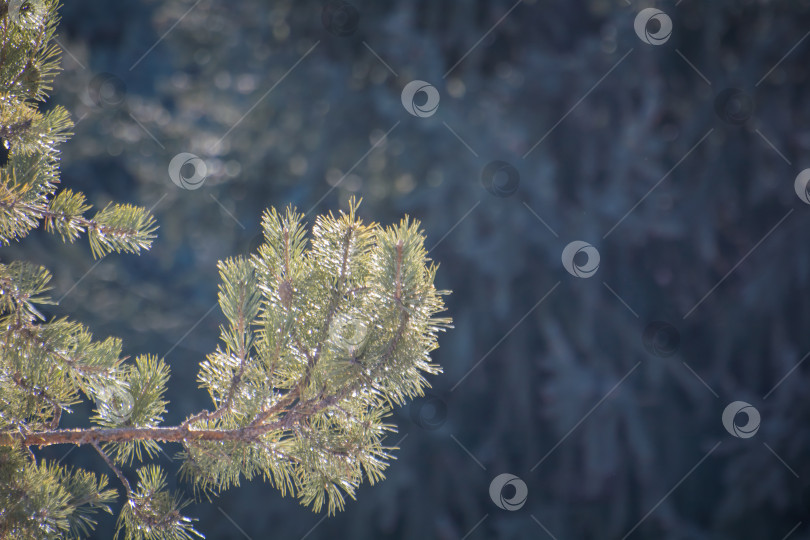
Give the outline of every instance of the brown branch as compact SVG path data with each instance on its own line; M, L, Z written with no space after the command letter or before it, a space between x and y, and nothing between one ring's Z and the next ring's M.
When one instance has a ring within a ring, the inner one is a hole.
M304 404L299 403L290 408L297 397L297 391L291 391L272 407L261 413L247 426L231 429L191 429L189 420L178 426L160 427L88 428L47 430L27 433L10 431L0 432L0 446L11 446L18 445L43 447L57 444L90 445L139 441L155 441L184 443L190 441L258 441L265 433L279 429L286 429L302 418L316 413L325 408L338 402L343 397L333 396L309 401ZM285 418L269 423L262 423L265 419L277 413L287 411Z
M330 396L324 396L297 403L293 408L288 408L298 397L297 389L289 393L272 407L260 414L248 426L232 429L191 429L187 422L179 426L168 427L60 429L24 433L11 431L0 432L0 446L36 446L41 447L59 444L90 445L97 447L102 443L131 442L140 440L185 443L192 441L250 441L261 442L261 436L271 431L279 429L289 429L304 419L340 402L356 390L357 384L352 384ZM374 367L374 371L382 370L385 362L393 355L404 333L409 317L403 310L397 331L386 350ZM283 418L271 423L262 423L266 418L283 411L288 412Z
M57 429L59 425L61 419L62 409L59 405L54 405L54 414L50 424L50 429Z
M131 486L129 482L122 472L113 462L109 457L100 447L96 442L90 443L105 462L113 471L123 485L126 491L127 498L131 500L132 498L132 493Z
M134 513L141 521L149 526L161 528L166 526L177 520L178 517L177 512L171 512L166 515L158 517L152 513L144 512L143 508L136 501L129 482L123 473L100 447L97 443L91 443L94 448L106 463L113 471L125 488L128 501Z
M290 280L290 261L289 238L289 229L285 226L283 229L284 260L284 272L286 280Z
M152 441L185 443L189 441L259 441L262 434L279 429L287 429L301 419L314 414L329 406L333 405L345 396L346 392L297 404L291 408L286 408L296 400L297 393L293 391L289 393L272 407L259 415L251 423L244 427L231 429L192 429L187 422L179 426L161 427L89 428L49 430L25 433L10 431L0 432L0 446L11 446L18 445L42 447L59 444L71 444L75 445L130 442L143 440ZM283 419L270 423L262 423L263 419L283 410L288 411Z
M283 398L274 405L260 413L256 417L249 425L254 426L264 425L262 423L273 415L284 411L286 407L294 403L298 396L300 388L296 387L285 395Z
M80 215L69 215L63 212L53 212L43 205L25 203L18 200L13 200L9 201L0 201L0 206L8 210L14 210L19 209L26 210L33 214L37 219L45 221L46 227L50 227L49 224L57 220L66 220L75 224L75 228L78 233L83 233L92 231L96 231L103 235L110 235L120 237L137 237L140 232L138 229L126 227L117 227L101 224L97 221Z
M187 441L221 441L254 440L267 432L280 427L280 422L232 429L192 429L184 425L167 427L117 428L90 428L47 430L23 434L10 431L0 432L0 446L11 446L22 443L23 445L43 447L58 444L71 444L76 445L140 441L182 442Z
M402 293L402 274L403 252L403 244L402 240L399 240L396 245L397 256L395 286L396 284L395 298L397 301L401 301Z

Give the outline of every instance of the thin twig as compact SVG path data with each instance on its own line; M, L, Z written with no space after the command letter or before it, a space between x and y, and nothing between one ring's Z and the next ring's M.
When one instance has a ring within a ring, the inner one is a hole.
M113 462L109 457L100 447L97 442L91 442L91 444L96 451L102 458L108 466L115 474L121 482L126 490L127 498L131 500L132 498L132 492L131 485L122 472Z

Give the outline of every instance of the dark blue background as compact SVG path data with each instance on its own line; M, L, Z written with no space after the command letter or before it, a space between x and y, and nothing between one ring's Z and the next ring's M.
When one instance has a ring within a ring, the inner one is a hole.
M808 295L810 208L794 192L794 178L810 164L809 1L686 1L655 3L673 23L672 36L662 45L647 44L634 32L634 19L647 4L622 0L353 2L358 24L338 29L323 25L324 2L183 0L124 2L73 0L63 7L59 39L66 51L51 101L67 106L76 122L75 137L63 146L63 186L85 191L97 207L111 200L153 207L161 230L152 250L138 257L112 255L94 267L86 242L66 246L40 233L13 250L54 270L58 305L49 312L86 322L99 337L120 336L127 354L163 354L172 369L168 424L210 404L196 382L197 365L214 349L222 316L216 308L217 260L255 248L262 209L292 204L311 215L346 207L349 195L363 196L362 217L387 224L407 213L423 222L431 257L441 264L436 284L454 292L446 300L455 324L433 356L445 373L432 379L431 396L393 414L401 449L380 486L364 486L342 514L324 520L262 482L251 482L188 509L208 538L558 538L663 538L667 539L810 538L810 372L803 360L810 349ZM210 175L198 190L181 190L168 178L168 162L179 152L191 152L205 160ZM442 98L434 115L421 119L406 112L399 94L411 79L433 84ZM568 274L560 261L564 246L579 239L598 249L601 266L589 279ZM490 482L501 473L512 473L528 486L526 504L516 511L501 510L489 496ZM752 438L735 438L721 424L723 409L736 400L758 409L762 425ZM520 177L514 194L488 192L480 175L494 159L509 163ZM79 448L62 462L105 471L95 454ZM102 518L96 537L111 538L114 520ZM113 93L98 97L99 80L114 80ZM170 444L160 463L175 472ZM80 409L65 424L81 424L86 411ZM65 447L44 452L60 459Z

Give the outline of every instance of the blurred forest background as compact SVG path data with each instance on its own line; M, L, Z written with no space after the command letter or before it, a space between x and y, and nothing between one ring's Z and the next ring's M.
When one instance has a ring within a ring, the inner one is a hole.
M208 538L497 539L810 539L810 362L802 363L810 348L810 208L794 192L794 179L810 162L810 1L728 0L645 3L625 0L390 0L329 4L308 0L149 0L122 2L71 0L63 5L59 40L66 50L50 104L64 104L76 122L75 137L63 146L62 186L84 191L97 207L111 200L153 207L161 229L152 250L141 256L109 256L95 264L86 242L68 246L45 234L4 249L6 259L26 257L55 273L53 316L71 315L100 337L121 336L127 354L164 354L171 368L169 424L210 405L195 381L199 362L214 349L222 316L216 304L217 260L255 248L262 209L292 204L311 215L345 208L350 195L363 196L362 218L387 224L407 213L423 222L431 257L440 263L437 286L455 291L446 300L456 328L443 335L433 358L445 368L429 396L395 412L397 456L380 486L364 486L345 512L325 520L260 481L244 485L189 509ZM168 178L168 163L179 152L193 153L206 162L207 177L200 189L182 190ZM751 438L735 438L724 428L720 415L732 401L745 401L761 412L761 429ZM578 239L597 248L601 264L592 278L575 278L560 264L563 247ZM422 119L405 111L400 92L413 79L435 85L441 97L436 113ZM528 486L526 504L514 512L498 508L489 495L490 482L501 473L514 474ZM660 45L647 44L633 30L637 13L654 5L672 20L672 36ZM518 186L482 181L482 170L493 160L507 162L519 175ZM79 448L62 462L105 470L97 455ZM97 538L111 538L115 519L103 516ZM86 409L67 417L67 425L85 423ZM41 454L62 459L68 449L56 446ZM172 468L170 445L162 465Z

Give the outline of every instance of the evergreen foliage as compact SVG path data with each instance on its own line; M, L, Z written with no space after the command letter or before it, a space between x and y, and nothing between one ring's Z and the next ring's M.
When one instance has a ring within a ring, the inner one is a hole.
M221 330L222 344L202 363L199 380L213 400L213 410L192 415L180 426L161 426L170 371L162 359L145 354L128 363L119 339L96 340L84 325L63 318L46 321L36 306L53 303L48 297L50 272L22 260L0 264L0 538L55 538L84 536L93 528L95 511L110 511L117 492L107 487L107 477L38 459L32 448L56 444L91 445L122 484L127 500L118 518L118 536L128 539L186 539L198 534L181 511L188 502L168 491L165 472L151 463L138 467L135 488L121 469L154 458L162 441L182 444L182 473L200 494L210 494L258 476L316 510L339 511L366 475L371 483L379 481L391 455L381 441L393 427L384 421L394 406L423 393L425 375L441 371L429 361L439 331L451 321L434 316L445 308L434 285L436 266L429 263L418 223L406 219L389 229L357 219L354 200L346 214L318 216L308 239L302 215L289 208L284 215L269 209L263 219L264 243L255 254L221 261L219 303L228 323ZM0 136L8 155L0 171L0 242L7 244L39 226L71 242L86 232L95 258L114 252L138 253L150 247L157 226L148 211L131 205L110 205L88 218L90 207L82 193L58 191L58 145L70 136L71 121L62 107L38 111L58 67L59 49L52 41L58 21L56 0L0 0ZM61 415L85 399L95 404L91 428L60 429Z
M426 254L417 224L406 220L388 229L356 219L354 202L347 213L317 217L308 250L302 215L289 208L283 216L274 210L264 213L263 224L265 243L249 258L239 257L220 262L220 304L229 324L221 329L222 345L203 362L199 380L213 398L215 413L202 412L187 423L198 429L218 429L245 434L233 440L186 442L183 473L203 491L223 489L239 482L240 477L263 476L284 493L290 491L317 511L325 505L330 513L344 507L344 494L352 497L365 472L371 483L380 479L390 456L380 441L393 427L383 422L392 407L422 393L427 383L422 373L437 374L440 368L430 362L429 352L436 348L436 333L450 321L433 316L444 308L433 283L436 266L425 266Z

